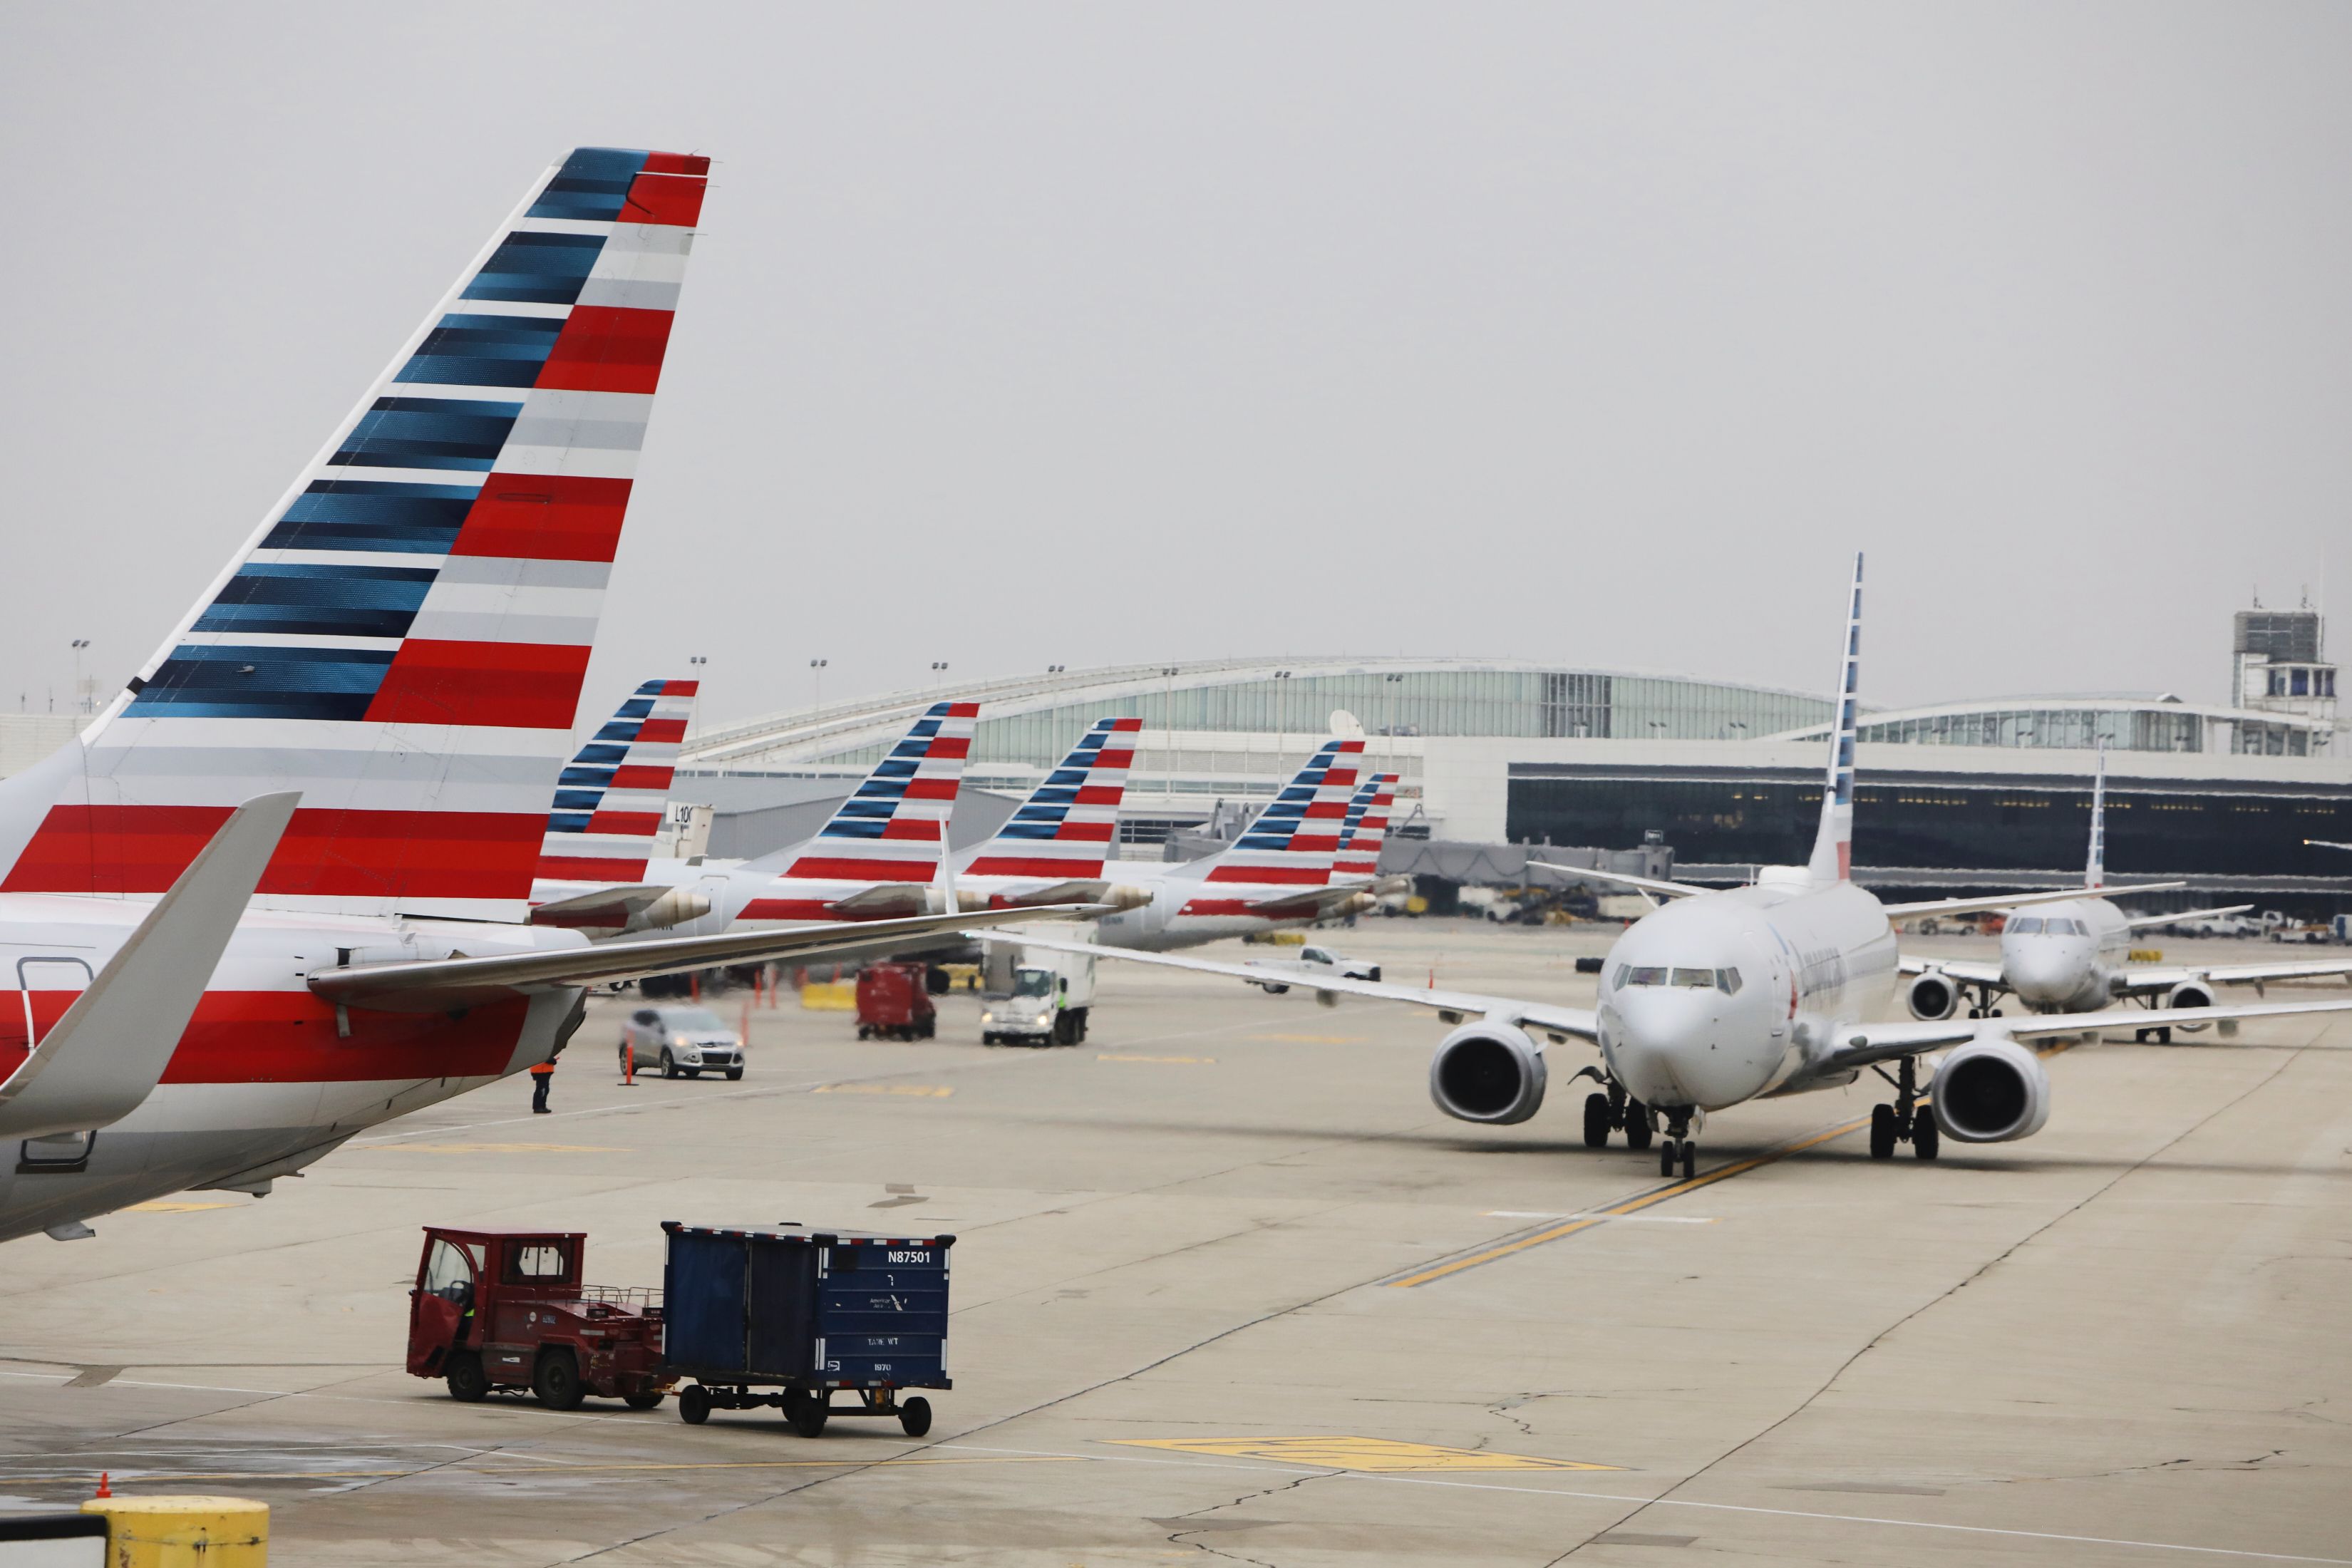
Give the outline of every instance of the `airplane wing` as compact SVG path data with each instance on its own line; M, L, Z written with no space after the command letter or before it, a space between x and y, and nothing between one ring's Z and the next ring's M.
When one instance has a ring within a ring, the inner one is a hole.
M2242 913L2255 907L2252 904L2241 905L2141 917L2124 922L2127 931L2182 923L2198 919Z
M1927 915L1966 913L2089 898L2111 898L2135 893L2174 890L2188 886L2184 880L2095 889L2077 888L1979 898L1883 904L1886 919L1895 921Z
M1261 987L1270 984L1423 1007L1438 1013L1444 1021L1454 1024L1473 1015L1509 1023L1522 1023L1556 1036L1597 1040L1597 1018L1592 1011L1479 994L1409 987L1343 978L1311 978L1256 967L1097 945L1023 939L1022 945L1232 977ZM988 932L966 932L972 941L987 941Z
M299 791L260 795L237 807L80 994L0 1088L0 1137L16 1139L94 1130L113 1123L140 1107L160 1080L297 806Z
M1945 974L1969 984L1997 986L2004 985L2001 965L1997 963L1968 960L1927 959L1906 955L1899 960L1900 973L1916 974L1932 971Z
M2176 985L2191 981L2230 985L2261 985L2275 982L2336 977L2352 978L2352 959L2302 959L2229 965L2196 966L2172 965L2133 967L2122 974L2125 994L2140 994L2169 990Z
M666 884L617 884L599 887L586 892L535 904L529 916L531 924L561 928L618 927L675 889Z
M824 906L829 910L846 919L919 915L934 907L931 901L932 883L877 882Z
M1559 873L1623 885L1662 898L1680 898L1695 896L1717 889L1693 885L1587 868L1564 866L1552 863L1530 860L1528 865Z
M713 966L782 959L825 962L886 953L977 924L994 925L1046 918L1083 918L1102 912L1098 906L1064 905L974 913L962 912L778 930L737 931L709 936L619 942L529 952L348 966L318 971L308 978L310 991L333 1004L378 1011L430 1012L467 1006L562 986L581 986Z
M1139 907L1151 901L1150 889L1097 879L1074 879L1047 883L1019 884L992 896L989 904L975 902L971 892L961 895L966 908L1021 906L1047 903L1091 903L1119 910Z
M2352 998L2341 1001L2162 1009L2126 1007L2085 1014L2053 1014L2017 1018L1871 1024L1850 1026L1845 1043L1829 1056L1824 1065L1831 1069L1855 1068L1963 1044L1981 1034L2000 1034L2018 1040L2090 1033L2108 1028L2142 1028L2192 1026L2225 1020L2352 1011Z

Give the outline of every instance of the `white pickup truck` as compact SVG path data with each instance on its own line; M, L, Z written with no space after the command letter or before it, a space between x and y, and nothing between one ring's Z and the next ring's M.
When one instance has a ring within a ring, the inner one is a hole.
M1271 978L1259 983L1268 994L1278 994L1287 992L1292 983L1311 986L1318 977L1356 979L1378 983L1382 975L1379 963L1347 958L1318 945L1302 945L1296 960L1249 961L1247 967L1268 971Z

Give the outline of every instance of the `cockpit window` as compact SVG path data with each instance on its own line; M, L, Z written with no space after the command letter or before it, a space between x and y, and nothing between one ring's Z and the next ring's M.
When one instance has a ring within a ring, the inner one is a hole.
M2009 921L2005 929L2012 934L2042 934L2045 921L2039 917L2024 917Z
M1727 994L1735 994L1740 989L1741 980L1738 969L1727 968L1716 971L1717 985Z
M1668 983L1668 969L1659 966L1620 966L1620 988L1626 986L1662 986Z
M2082 921L2071 919L2052 918L2047 921L2046 931L2051 934L2087 935L2087 931Z
M1711 969L1675 967L1671 971L1671 984L1680 988L1715 988L1715 972Z

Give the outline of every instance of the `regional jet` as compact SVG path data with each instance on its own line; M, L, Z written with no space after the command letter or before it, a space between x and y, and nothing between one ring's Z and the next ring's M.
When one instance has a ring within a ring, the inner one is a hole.
M549 170L157 652L72 744L0 784L0 947L17 996L0 1015L0 1236L89 1237L89 1218L188 1187L265 1193L366 1128L551 1059L582 1024L592 984L722 963L858 957L976 921L973 913L593 946L582 932L527 923L527 902L704 194L707 158L587 147ZM982 912L985 925L1056 910Z
M1873 1070L1895 1091L1872 1111L1870 1154L1884 1161L1906 1141L1918 1159L1935 1159L1944 1136L1964 1142L2004 1142L2037 1132L2048 1118L2052 1091L2041 1058L2022 1042L2122 1026L2157 1026L2352 1009L2352 1001L2109 1011L2044 1018L1867 1022L1890 1001L1899 963L1894 920L2082 899L2079 890L1887 905L1850 879L1863 569L1857 555L1848 604L1820 825L1808 865L1765 868L1755 885L1721 891L1657 879L1610 876L1670 900L1627 929L1606 957L1595 1011L1517 998L1334 978L1314 983L1317 992L1419 1005L1457 1026L1439 1042L1428 1073L1431 1097L1446 1115L1475 1122L1517 1124L1538 1112L1549 1082L1544 1044L1595 1043L1601 1060L1576 1071L1599 1086L1584 1100L1584 1142L1603 1147L1615 1129L1637 1150L1661 1132L1660 1174L1695 1174L1697 1134L1706 1116L1759 1098L1842 1087ZM1097 953L1263 983L1264 973L1244 965L1095 947ZM1945 1051L1929 1081L1920 1081L1918 1060L1928 1051Z

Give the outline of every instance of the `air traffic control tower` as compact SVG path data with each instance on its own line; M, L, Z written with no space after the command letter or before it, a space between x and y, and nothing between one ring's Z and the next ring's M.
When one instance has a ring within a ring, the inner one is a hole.
M2231 694L2233 704L2246 710L2284 713L2326 725L2331 736L2336 715L2336 668L2324 659L2324 626L2319 613L2306 607L2286 612L2264 610L2258 605L2234 616Z

